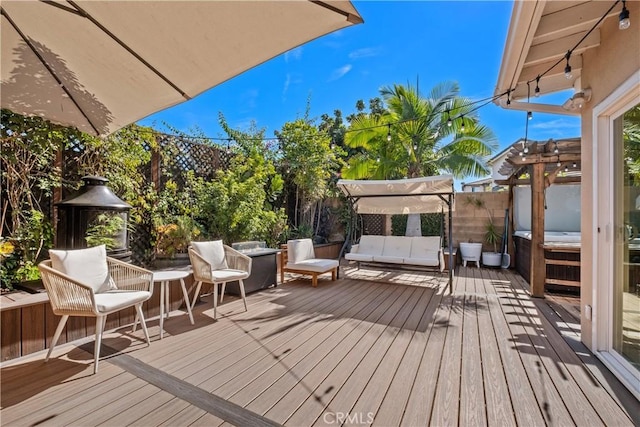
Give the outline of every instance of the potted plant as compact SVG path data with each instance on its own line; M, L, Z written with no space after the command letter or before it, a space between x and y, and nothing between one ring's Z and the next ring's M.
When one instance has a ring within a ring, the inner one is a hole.
M485 242L489 245L493 245L494 251L492 252L482 252L482 265L496 267L501 265L502 258L502 254L498 252L497 247L498 242L501 236L498 231L493 222L491 214L489 212L489 220L487 223L485 231Z
M160 268L167 267L178 264L189 264L187 250L190 242L200 235L200 230L194 220L188 216L177 216L170 221L156 226L157 237L156 246L156 267Z

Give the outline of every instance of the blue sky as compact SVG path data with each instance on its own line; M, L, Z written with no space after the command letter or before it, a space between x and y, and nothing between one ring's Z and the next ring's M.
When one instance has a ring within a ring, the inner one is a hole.
M155 114L139 122L164 130L163 121L185 133L199 127L208 137L226 137L218 125L218 112L222 112L232 127L246 129L252 121L266 129L266 136L270 137L285 123L303 115L310 97L312 118L340 109L345 117L354 111L356 101L362 99L368 104L369 99L379 95L379 87L395 84L415 83L418 78L421 92L426 95L435 84L444 81L458 81L462 95L475 100L492 96L496 84L512 8L512 1L352 1L366 22L322 37L281 55L222 84L189 101ZM497 134L501 150L525 135L525 112L505 110L491 104L479 110L480 119ZM529 124L529 139L535 140L579 136L580 119L566 116L536 114Z

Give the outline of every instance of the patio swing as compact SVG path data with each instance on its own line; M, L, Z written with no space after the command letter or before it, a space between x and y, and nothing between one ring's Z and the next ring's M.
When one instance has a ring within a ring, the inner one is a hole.
M454 200L453 178L450 174L440 176L395 180L339 180L337 185L349 200L353 210L356 214L402 214L443 213L447 209L449 222L448 227L448 282L450 294L452 292L453 272L452 221L453 204ZM347 247L352 243L357 231L358 216L350 222L346 240L341 251L340 257ZM444 237L444 214L441 221L440 246L442 249Z

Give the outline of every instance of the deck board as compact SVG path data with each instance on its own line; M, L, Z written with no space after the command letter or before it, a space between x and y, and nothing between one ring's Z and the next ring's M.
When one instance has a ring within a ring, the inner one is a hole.
M250 386L244 386L235 392L229 390L231 399L238 404L244 404L253 409L263 413L275 405L282 396L298 384L301 378L307 374L339 346L343 351L347 351L349 342L354 342L358 338L356 330L380 304L390 297L388 292L384 292L383 285L378 285L370 292L366 292L366 297L353 307L354 319L346 318L339 322L332 322L327 332L331 334L327 337L321 336L321 341L317 342L309 341L307 345L302 346L288 353L282 360L285 366L280 365L272 367L259 376ZM332 357L338 357L335 352Z
M248 295L249 311L245 312L240 299L224 299L217 322L212 319L211 295L195 307L195 326L177 311L165 324L165 339L158 340L158 319L151 319L152 346L141 343L142 331L131 332L129 327L106 333L99 373L92 376L93 342L61 344L50 363L43 364L44 351L1 366L2 404L0 411L3 425L111 425L218 426L241 425L252 420L264 425L276 423L294 426L336 425L339 415L345 425L462 425L466 426L565 425L632 425L638 403L580 343L575 303L569 298L530 299L526 282L509 271L461 267L456 271L452 295L445 286L447 277L433 272L393 270L369 266L359 269L344 267L341 278L335 282L321 281L316 289L304 280L290 280L282 286Z

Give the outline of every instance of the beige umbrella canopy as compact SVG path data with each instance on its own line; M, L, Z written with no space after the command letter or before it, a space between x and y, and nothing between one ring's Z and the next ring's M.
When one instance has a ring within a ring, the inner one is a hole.
M349 1L283 1L265 0L243 1L42 1L3 0L1 4L1 92L1 106L21 114L42 116L56 123L73 126L87 133L105 135L155 112L192 98L200 93L288 50L328 33L363 21Z

